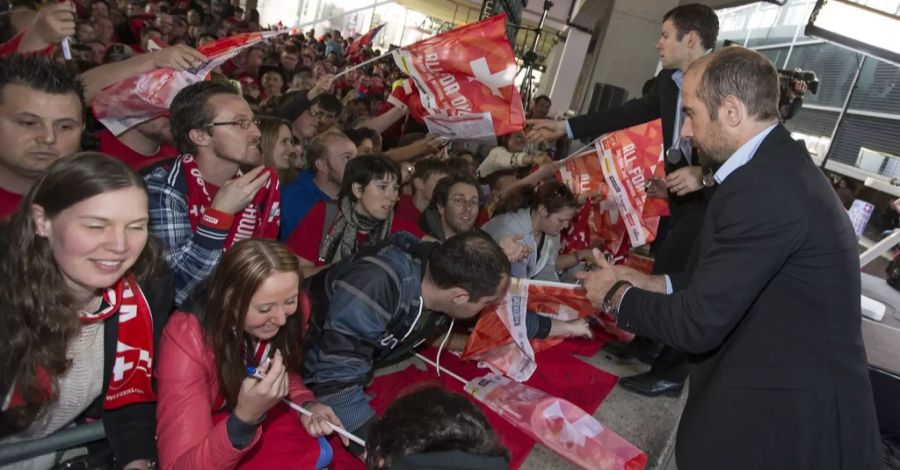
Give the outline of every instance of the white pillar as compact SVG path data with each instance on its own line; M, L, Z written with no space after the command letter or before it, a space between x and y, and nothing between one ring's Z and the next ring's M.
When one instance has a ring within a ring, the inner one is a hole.
M591 35L575 28L570 28L559 59L556 63L556 69L554 74L545 78L549 80L549 96L552 101L550 116L561 115L573 107L572 100L582 68L585 62Z

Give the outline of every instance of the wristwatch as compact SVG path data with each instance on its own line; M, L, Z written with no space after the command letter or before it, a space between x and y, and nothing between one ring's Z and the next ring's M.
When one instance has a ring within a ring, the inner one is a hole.
M701 179L703 187L711 187L716 184L713 173L708 170L703 172Z
M604 298L601 306L604 311L617 319L618 315L618 306L611 303L617 291L625 286L631 287L634 285L630 282L625 280L619 280L611 287Z

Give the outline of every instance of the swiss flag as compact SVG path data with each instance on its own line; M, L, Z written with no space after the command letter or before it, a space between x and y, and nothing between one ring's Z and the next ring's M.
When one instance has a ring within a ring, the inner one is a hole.
M430 117L440 120L443 128L451 121L461 118L482 115L495 136L524 129L525 116L520 96L514 84L517 67L514 53L507 40L505 15L498 15L479 22L464 26L394 51L394 61L412 80L417 90L426 116L413 116L428 123ZM474 126L471 119L459 119L460 125ZM464 132L483 131L483 126L476 129L468 128Z

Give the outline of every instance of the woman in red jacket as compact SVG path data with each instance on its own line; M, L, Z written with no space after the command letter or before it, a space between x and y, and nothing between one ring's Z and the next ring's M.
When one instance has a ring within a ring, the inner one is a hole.
M157 375L158 394L158 448L162 468L206 469L255 468L323 468L331 461L331 449L326 441L315 438L333 432L328 423L341 424L329 406L316 403L315 398L304 386L300 375L302 316L297 314L301 301L299 267L295 256L274 240L251 239L235 244L225 255L211 276L207 289L200 289L188 303L171 317L161 339ZM315 417L300 416L280 401L285 397L311 411ZM262 380L248 376L247 367L257 368L266 375Z

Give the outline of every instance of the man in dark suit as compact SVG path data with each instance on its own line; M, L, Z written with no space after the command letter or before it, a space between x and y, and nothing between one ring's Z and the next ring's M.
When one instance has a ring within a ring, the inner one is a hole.
M865 352L861 335L860 282L857 243L850 221L825 177L811 160L803 144L792 139L788 131L777 122L778 77L770 61L758 53L739 47L728 47L696 61L685 74L682 91L685 120L681 136L692 139L705 166L712 170L719 185L711 200L686 273L652 277L599 261L602 269L578 275L584 280L590 301L616 316L619 326L689 352L691 385L677 436L676 457L679 468L698 469L876 469L880 460L880 445Z
M668 197L671 216L666 224L661 225L660 236L664 236L655 251L654 273L682 272L686 267L691 247L698 234L706 208L702 170L689 142L678 138L678 129L682 120L679 103L679 92L684 70L714 47L718 31L718 18L713 9L702 4L690 4L677 7L664 14L660 37L656 44L663 70L659 73L648 91L640 98L631 100L619 107L573 118L567 121L531 120L532 128L528 138L552 141L567 134L570 138L591 137L661 118L666 156L665 163L666 179L652 182L647 194L651 197ZM664 346L649 372L621 379L619 384L628 390L648 396L680 394L687 375L687 357L679 351ZM650 356L658 347L653 342L639 337L624 351L625 355ZM711 186L711 181L707 176L706 183Z

